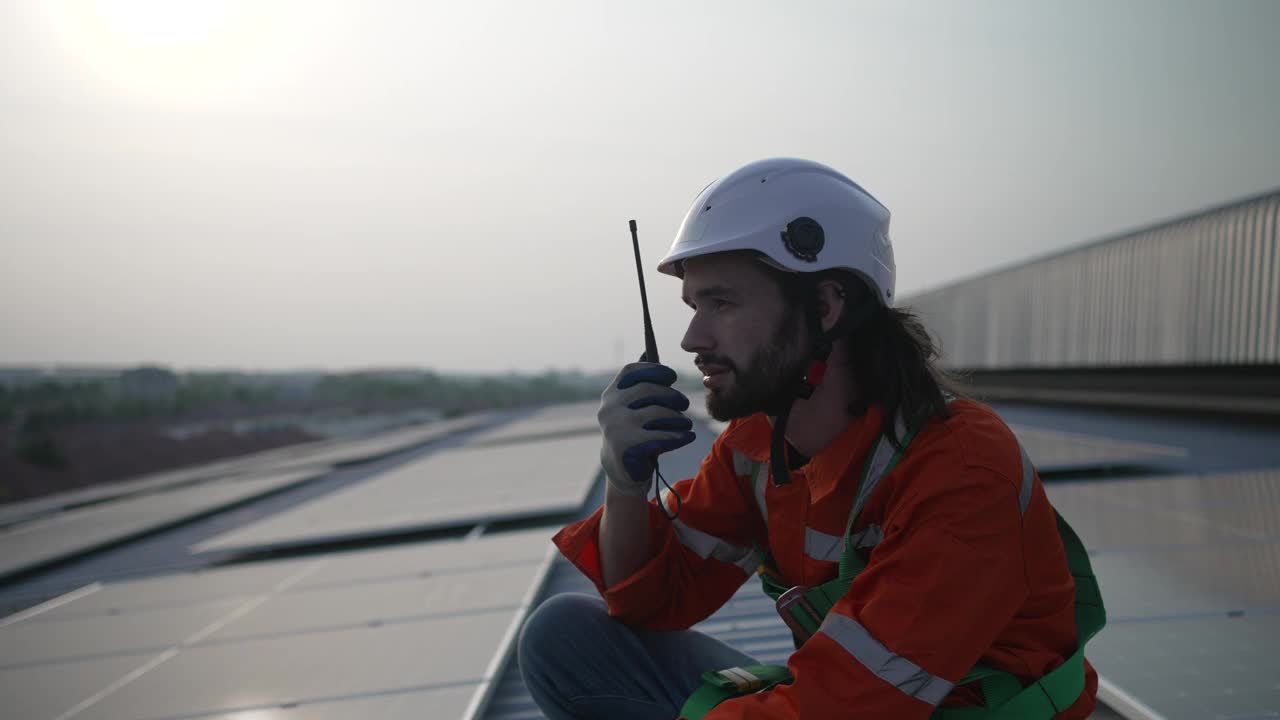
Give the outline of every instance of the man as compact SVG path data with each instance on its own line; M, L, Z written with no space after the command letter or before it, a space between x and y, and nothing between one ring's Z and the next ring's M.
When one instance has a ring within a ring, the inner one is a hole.
M555 535L557 546L598 588L604 600L578 594L553 597L532 614L522 633L519 657L527 686L549 719L596 718L816 719L821 718L1086 718L1095 706L1096 675L1083 659L1081 645L1102 624L1102 609L1083 548L1055 513L1015 437L991 410L971 400L950 398L933 363L937 352L914 316L893 308L895 270L885 206L839 172L812 162L782 159L753 163L710 185L695 201L659 270L683 279L683 298L694 312L682 345L703 372L709 414L729 423L694 477L648 500L655 456L693 441L685 397L670 387L677 376L668 367L644 362L626 366L603 395L599 416L608 484L603 508ZM758 570L798 645L785 668L770 668L688 627L713 614Z

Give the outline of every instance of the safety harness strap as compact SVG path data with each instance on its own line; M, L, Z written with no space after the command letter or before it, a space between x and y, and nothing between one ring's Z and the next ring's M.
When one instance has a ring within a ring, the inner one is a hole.
M1104 627L1106 616L1101 593L1085 547L1069 524L1055 511L1056 525L1076 587L1075 614L1079 640L1077 650L1061 665L1024 688L1014 674L980 663L955 684L959 686L980 681L986 706L937 709L930 720L1049 720L1074 704L1085 689L1084 647ZM832 608L847 593L854 579L866 566L853 544L852 529L869 493L897 463L916 432L906 434L900 447L884 462L883 445L889 443L883 436L869 457L861 479L857 501L846 526L844 549L837 578L812 588L786 586L771 556L766 552L760 570L763 591L777 602L779 613L793 632L798 646L818 631ZM792 679L786 666L751 666L704 673L702 686L688 700L681 711L681 720L699 720L722 701L750 693L764 691ZM762 466L756 462L751 474L753 485ZM1024 484L1034 481L1034 471L1024 478ZM1023 450L1024 467L1030 467ZM1030 496L1025 486L1020 494Z
M768 690L781 683L791 681L791 675L785 666L753 665L706 672L702 674L702 685L686 702L681 711L681 719L686 720L698 720L715 707L725 700L754 692Z
M868 499L883 477L896 466L916 433L915 429L902 433L903 424L900 418L897 423L902 440L896 449L886 437L881 436L870 453L863 470L855 503L847 521L844 536L844 549L839 561L839 572L837 577L819 586L805 589L793 588L783 583L770 556L766 556L765 563L775 570L770 573L761 573L763 590L776 602L789 593L788 601L778 606L783 618L796 635L798 644L815 633L828 612L847 592L855 577L866 567L853 542L853 527ZM753 479L759 471L758 465L752 473Z
M940 709L932 715L933 720L1017 720L1023 718L1051 718L1072 706L1085 689L1085 645L1105 626L1106 614L1098 583L1092 570L1087 551L1070 525L1055 511L1057 528L1064 545L1069 568L1076 583L1075 615L1079 640L1076 651L1062 664L1024 689L1013 675L1000 671L981 678L986 707L975 707Z

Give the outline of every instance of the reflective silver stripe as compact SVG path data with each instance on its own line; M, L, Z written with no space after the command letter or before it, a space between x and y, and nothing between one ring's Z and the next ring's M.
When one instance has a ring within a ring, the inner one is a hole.
M843 551L844 542L842 537L827 534L806 526L805 535L805 554L812 559L827 562L838 562Z
M811 559L827 562L839 562L844 546L844 538L825 533L810 527L806 527L805 534L805 554ZM868 526L851 537L854 549L863 549L875 547L883 540L883 532L881 527L873 524Z
M936 707L951 691L954 686L951 682L930 674L909 660L893 653L869 633L866 629L853 619L835 612L829 612L820 627L818 632L827 635L876 676L908 695Z
M665 488L661 490L659 497L661 505L666 508L668 512L674 514L675 508L670 501L672 497L672 490Z
M847 521L845 530L846 534L850 533L853 525L867 501L885 474L896 450L886 437L880 435L872 452L863 483ZM825 562L839 562L844 548L844 538L822 532L810 527L805 528L805 554L812 559ZM877 525L870 525L852 537L854 549L863 549L877 546L883 539L883 530ZM768 517L764 494L768 472L760 472L760 466L756 465L754 482L756 499L767 525ZM900 439L906 435L905 421L900 413L895 420L895 429Z
M860 513L863 507L883 477L896 451L894 447L886 437L881 435L877 440L867 472L846 527L846 532L850 532L853 523ZM905 439L906 433L905 420L900 412L895 419L895 432L900 440Z
M852 536L852 542L855 549L871 548L877 546L884 538L882 527L872 524Z
M894 448L887 439L882 436L877 441L865 480L856 500L853 510L850 516L850 521L855 519L863 507L885 473L887 467L894 453Z
M895 418L895 431L897 438L901 441L905 439L907 434L907 429L904 417L902 413L899 411Z
M747 575L754 573L762 562L762 556L754 550L734 545L693 527L678 518L671 522L678 538L683 545L704 559L715 559L735 565ZM661 499L663 505L672 508L668 501L671 491L664 488Z
M1019 499L1020 514L1024 515L1030 504L1035 477L1035 468L1024 448L1019 444L1023 473L1022 482Z
M765 494L765 490L769 477L769 472L764 468L763 464L758 463L753 466L754 479L753 480L756 503L763 518L766 529L768 528L768 508Z
M752 484L757 505L767 529L768 523L768 509L765 498L765 488L768 478L768 472L760 472L764 463L758 463L736 449L733 453L734 475L749 477Z
M740 667L735 667L717 671L720 675L734 683L739 691L742 692L759 689L763 684L760 678Z

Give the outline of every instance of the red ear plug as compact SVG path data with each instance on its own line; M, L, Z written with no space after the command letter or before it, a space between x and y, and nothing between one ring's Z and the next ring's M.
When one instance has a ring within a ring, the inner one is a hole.
M806 374L804 380L804 384L814 387L820 386L825 376L827 366L826 362L820 361L814 361Z

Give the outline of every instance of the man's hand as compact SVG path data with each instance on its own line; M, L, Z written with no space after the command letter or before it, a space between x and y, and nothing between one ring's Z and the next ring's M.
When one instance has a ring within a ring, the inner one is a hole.
M675 371L661 364L638 362L624 367L603 394L598 417L603 437L601 459L608 481L614 490L625 495L643 497L647 494L657 455L685 446L695 439L691 420L682 413L690 406L687 397L670 386L678 379Z

